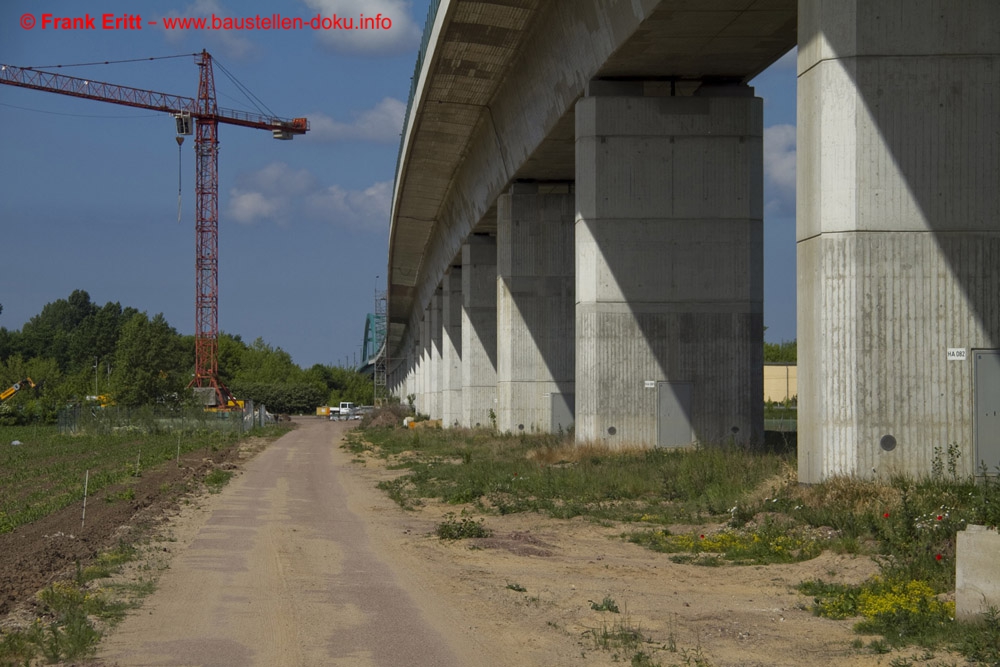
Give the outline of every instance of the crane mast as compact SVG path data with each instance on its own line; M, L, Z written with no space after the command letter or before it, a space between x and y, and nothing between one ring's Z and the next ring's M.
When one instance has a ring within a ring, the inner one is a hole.
M214 396L215 405L223 409L231 405L233 397L218 375L218 124L223 123L270 130L275 139L290 139L309 130L307 118L286 119L217 107L212 57L205 49L195 57L200 71L197 98L184 97L4 64L0 65L0 83L71 96L158 111L193 118L195 122L196 181L195 336L195 373L190 385Z
M196 223L195 371L191 386L214 389L219 406L228 406L232 397L229 391L219 379L217 358L218 342L218 127L214 80L211 56L204 51L199 62L199 86L197 103L200 116L196 121Z

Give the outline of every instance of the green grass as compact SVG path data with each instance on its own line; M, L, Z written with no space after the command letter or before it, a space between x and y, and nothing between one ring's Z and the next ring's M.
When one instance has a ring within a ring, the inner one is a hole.
M652 657L652 653L660 648L653 646L650 639L643 633L639 624L633 624L627 610L610 624L602 623L601 627L589 629L583 632L584 639L589 642L594 649L609 652L614 662L625 662L640 667L646 667L660 665Z
M590 601L591 609L600 612L609 612L617 614L620 613L620 609L614 599L606 595L601 602Z
M93 565L81 569L78 562L75 579L53 582L36 595L41 616L26 630L0 632L0 665L29 665L40 658L49 663L85 658L93 654L102 635L94 623L98 620L108 627L124 619L126 611L136 605L124 601L115 595L112 587L96 587L91 582L109 577L118 572L124 564L134 559L138 553L133 546L122 542L114 549L100 554Z
M816 538L805 535L799 530L783 527L772 521L765 521L761 526L747 530L730 529L716 532L673 535L665 530L627 532L624 536L628 541L665 553L688 554L692 557L673 559L677 562L686 562L710 566L722 565L721 559L737 565L760 565L797 562L817 557L824 549L824 543Z
M204 481L210 492L214 494L220 493L223 487L230 481L233 476L233 472L221 469L214 469L205 476Z
M492 530L486 527L482 519L476 521L468 517L457 519L453 514L449 513L444 521L437 526L436 533L440 539L455 540L475 538L484 538L492 535Z
M137 457L141 450L141 467L146 470L174 461L177 455L178 433L121 431L112 433L81 435L61 435L56 426L27 426L23 427L0 427L0 533L10 532L19 526L35 521L82 499L88 470L87 492L91 496L109 487L124 484L134 476ZM179 441L181 457L199 450L215 451L233 445L237 440L229 434L206 430L183 434ZM107 497L108 502L126 501L134 498L134 489L126 486ZM23 442L18 446L9 445L14 439Z
M746 490L790 465L787 457L776 454L756 454L733 448L707 448L694 452L660 449L613 452L604 449L568 447L556 436L499 436L483 431L372 429L352 434L346 448L356 452L368 450L388 459L389 468L408 470L407 475L379 484L401 507L417 507L423 499L435 498L451 504L474 504L488 513L540 512L557 518L588 517L598 521L640 521L656 525L728 517L728 512Z

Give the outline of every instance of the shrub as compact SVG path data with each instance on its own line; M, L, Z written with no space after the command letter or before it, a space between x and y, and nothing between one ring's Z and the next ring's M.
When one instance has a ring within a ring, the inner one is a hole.
M437 526L436 533L440 539L456 540L472 538L484 538L492 535L492 531L484 525L483 520L475 521L468 517L457 520L451 512L446 516L446 520Z

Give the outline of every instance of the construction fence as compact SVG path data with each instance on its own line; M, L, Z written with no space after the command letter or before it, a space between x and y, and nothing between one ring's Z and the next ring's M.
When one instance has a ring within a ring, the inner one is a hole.
M203 431L216 431L224 433L245 433L264 426L275 421L274 416L268 413L264 405L254 405L253 401L246 401L243 411L218 412L208 411L200 407L150 406L127 408L117 406L77 405L67 407L60 411L58 418L59 431L63 434L106 433L129 431L140 433L187 433Z

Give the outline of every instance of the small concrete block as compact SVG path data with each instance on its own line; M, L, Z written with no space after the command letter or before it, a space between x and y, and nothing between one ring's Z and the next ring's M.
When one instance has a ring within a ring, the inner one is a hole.
M964 621L976 621L982 619L982 614L991 607L1000 608L1000 534L995 530L979 525L969 525L966 529L957 533L956 578L956 619Z

